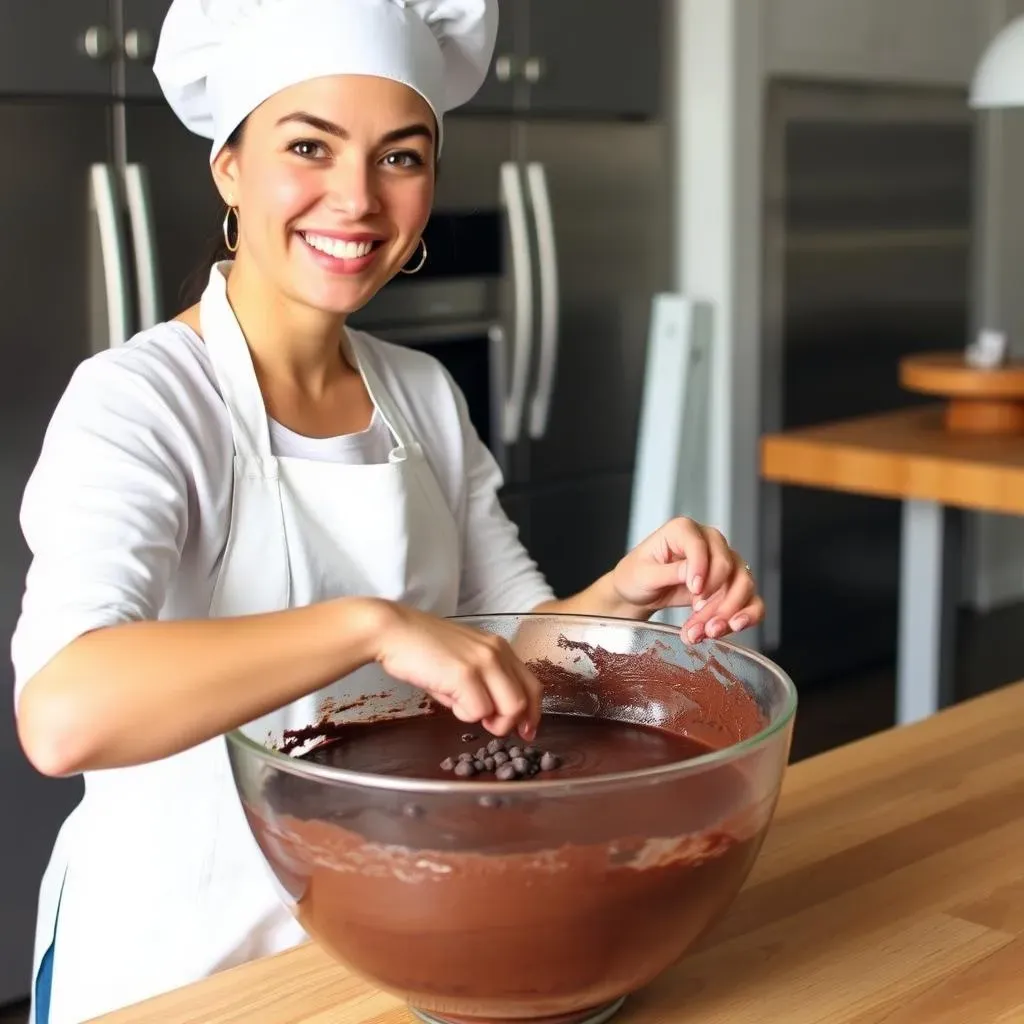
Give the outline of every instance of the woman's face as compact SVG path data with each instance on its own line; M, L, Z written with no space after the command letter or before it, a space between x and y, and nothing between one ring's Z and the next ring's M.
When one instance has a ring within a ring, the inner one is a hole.
M214 161L214 177L225 202L238 208L240 237L237 259L252 262L263 279L276 285L285 297L324 312L346 314L360 308L414 256L430 212L434 192L436 125L430 106L412 89L385 78L343 75L317 79L291 87L273 96L248 117L238 149L224 148Z

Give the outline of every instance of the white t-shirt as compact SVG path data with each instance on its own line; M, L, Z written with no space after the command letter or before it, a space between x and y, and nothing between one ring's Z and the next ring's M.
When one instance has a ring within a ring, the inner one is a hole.
M55 411L22 503L21 525L32 555L21 616L12 641L16 696L30 678L71 641L91 630L133 620L206 617L230 523L233 446L229 419L203 342L184 323L168 322L141 333L125 345L90 358L78 367ZM459 614L529 611L554 596L497 501L500 471L470 422L464 398L442 366L426 354L363 336L369 360L421 445L459 528L461 539ZM393 442L380 416L376 414L365 432L338 438L308 439L270 421L272 443L276 454L365 464L385 461Z

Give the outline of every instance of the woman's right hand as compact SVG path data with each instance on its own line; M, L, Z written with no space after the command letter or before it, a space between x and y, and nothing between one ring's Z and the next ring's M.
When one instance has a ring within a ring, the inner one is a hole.
M541 684L516 655L507 641L502 638L395 603L385 602L382 627L378 635L375 659L389 675L421 689L465 723L480 723L493 734L503 736L516 729L525 741L534 738L541 715Z

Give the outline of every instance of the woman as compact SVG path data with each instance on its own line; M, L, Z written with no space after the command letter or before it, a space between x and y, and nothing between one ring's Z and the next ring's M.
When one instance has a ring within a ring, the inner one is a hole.
M85 773L86 797L63 827L42 886L36 947L38 1024L80 1021L301 941L304 935L275 895L243 818L228 772L222 734L374 662L433 697L463 721L532 737L539 719L539 685L506 644L444 619L456 613L543 610L643 618L662 606L695 604L688 637L719 636L760 620L763 611L746 568L717 532L683 520L668 524L582 593L556 601L498 505L499 470L470 425L463 397L434 360L344 329L345 319L402 269L412 272L428 257L420 238L429 216L445 112L468 99L483 80L496 33L496 0L173 0L161 38L156 70L171 106L191 129L213 140L212 174L226 205L225 240L235 259L214 266L199 305L80 366L58 406L24 498L22 526L34 556L14 645L20 741L37 769L53 776Z

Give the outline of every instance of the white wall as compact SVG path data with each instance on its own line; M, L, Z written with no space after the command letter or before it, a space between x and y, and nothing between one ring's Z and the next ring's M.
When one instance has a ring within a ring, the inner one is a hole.
M707 521L719 527L756 568L758 525L756 505L760 419L760 258L762 41L761 4L745 0L672 0L675 14L676 169L682 186L676 212L676 290L711 307L713 320L707 430Z

